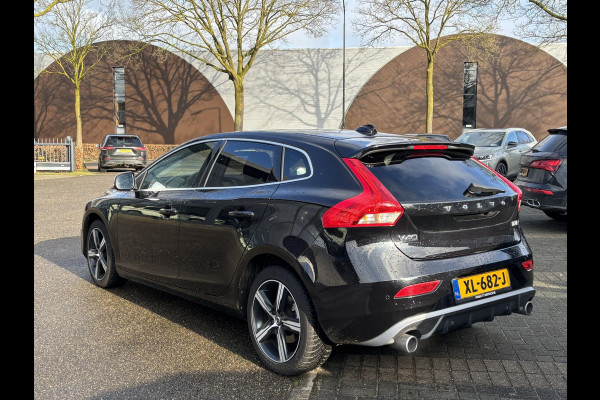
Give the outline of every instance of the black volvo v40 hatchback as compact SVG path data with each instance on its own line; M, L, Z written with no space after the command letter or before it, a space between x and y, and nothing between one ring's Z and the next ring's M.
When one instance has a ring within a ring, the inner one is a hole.
M136 175L129 171L116 176L113 191L86 204L81 233L81 249L87 260L92 281L100 287L111 287L129 279L229 310L247 320L250 339L263 364L279 374L294 375L315 368L326 360L335 344L394 347L407 352L416 351L419 340L513 312L530 314L534 295L532 254L519 225L520 189L472 157L474 146L419 137L379 133L370 125L356 130L252 132L233 132L205 136L179 145Z

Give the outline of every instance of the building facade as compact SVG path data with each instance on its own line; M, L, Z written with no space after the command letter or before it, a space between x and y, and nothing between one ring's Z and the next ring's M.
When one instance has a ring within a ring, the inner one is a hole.
M370 122L381 132L400 133L425 132L425 82L426 60L424 51L417 47L346 48L345 97L342 88L342 49L311 49L261 50L245 81L244 130L339 128L345 120L345 127L351 129ZM99 143L104 135L114 133L112 67L125 67L125 116L127 133L139 135L145 143L177 144L199 136L233 130L234 100L233 86L226 76L192 58L149 45L140 53L116 66L115 57L105 57L83 82L81 99L84 143ZM440 50L434 64L434 132L448 135L453 139L462 133L463 66L465 62L478 62L476 127L486 128L518 126L529 130L540 140L548 128L567 125L567 84L566 43L540 48L507 36L491 35L493 46L479 47L453 42ZM75 137L74 95L72 85L63 75L34 73L34 137ZM52 67L51 58L37 55L35 59L36 71ZM132 42L114 41L116 51Z

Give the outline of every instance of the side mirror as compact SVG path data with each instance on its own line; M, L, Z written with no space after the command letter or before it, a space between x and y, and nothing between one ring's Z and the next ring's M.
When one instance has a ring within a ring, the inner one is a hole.
M518 143L514 141L510 141L507 143L507 147L514 147L518 145Z
M133 172L124 172L115 176L114 181L114 189L121 191L126 191L133 190L135 185L135 181Z

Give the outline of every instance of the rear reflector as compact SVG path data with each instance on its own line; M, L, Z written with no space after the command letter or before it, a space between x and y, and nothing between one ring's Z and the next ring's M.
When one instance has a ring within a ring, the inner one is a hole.
M537 160L530 163L529 168L534 168L541 169L553 172L556 172L558 168L562 163L562 159L547 159L545 160Z
M530 260L523 262L522 265L526 271L531 271L533 267L533 261L531 260Z
M527 191L538 193L540 193L548 195L554 195L554 193L552 191L539 189L529 188L523 188Z
M358 195L343 201L335 205L325 212L322 219L324 228L361 227L386 226L394 226L405 211L394 197L360 160L356 159L343 158L344 161L362 185L363 191Z
M520 208L522 200L523 195L521 189L508 179L491 168L474 157L471 158L476 161L488 169L493 172L499 177L507 184L517 193L518 197L518 209L520 212Z
M399 291L394 297L395 299L400 298L421 295L430 293L436 290L439 285L441 281L437 280L438 281L433 281L411 285L404 288Z

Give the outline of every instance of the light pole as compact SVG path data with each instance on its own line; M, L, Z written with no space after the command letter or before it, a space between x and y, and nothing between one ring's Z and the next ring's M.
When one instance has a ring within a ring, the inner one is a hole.
M341 128L345 130L345 20L346 22L345 13L345 0L342 0L343 4L343 63L342 92L342 98L343 102L342 109L342 121Z

